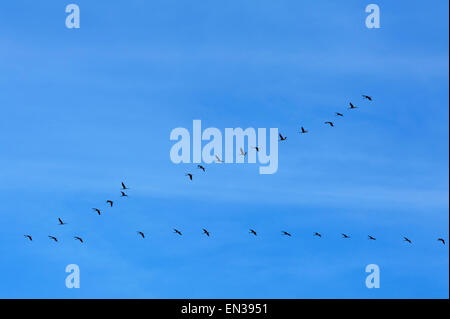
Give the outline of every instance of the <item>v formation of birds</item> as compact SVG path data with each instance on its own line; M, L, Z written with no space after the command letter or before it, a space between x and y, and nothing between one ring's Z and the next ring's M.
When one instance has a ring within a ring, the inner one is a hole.
M121 193L120 197L123 198L129 197L126 192L130 189L122 181L121 186ZM147 238L143 231L136 231L137 235L143 239ZM206 237L211 237L211 233L203 227L202 232ZM284 230L280 232L282 236L292 237L292 234ZM98 215L102 215L102 210L95 207L91 209ZM114 206L115 202L111 200L106 200L106 204L111 208ZM56 237L48 234L48 238L52 241L57 242L60 240ZM74 240L84 243L83 237L78 236L73 236ZM324 124L334 128L335 123L331 121L325 121ZM177 229L173 229L173 233L179 236L183 236L183 233ZM253 229L249 229L249 235L258 236L258 233ZM308 133L308 130L301 126L299 134L304 134ZM342 233L341 235L343 239L350 239L352 238L349 234ZM373 101L372 97L365 95L361 95L364 99L371 102ZM350 102L348 109L353 110L359 108ZM205 173L207 169L202 165L197 165L197 168L201 170ZM408 237L402 236L403 241L412 244L412 242ZM313 236L318 238L322 238L322 234L314 231ZM280 141L286 141L288 137L279 134ZM240 152L240 156L245 156L248 154L241 147ZM60 226L68 224L58 217L58 221ZM375 241L377 238L369 234L366 239ZM185 174L192 182L194 174L190 173ZM23 236L30 241L33 241L33 237L29 234ZM335 117L344 117L344 114L339 112L335 112ZM447 244L443 238L438 238L436 239L444 245ZM252 148L259 152L260 148L257 146L252 146ZM218 163L224 162L216 155L216 159Z

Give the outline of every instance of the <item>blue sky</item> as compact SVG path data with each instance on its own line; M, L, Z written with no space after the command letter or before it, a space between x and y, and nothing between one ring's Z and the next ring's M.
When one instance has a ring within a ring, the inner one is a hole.
M381 30L365 28L365 1L76 1L81 11L81 29L65 29L65 4L60 1L13 1L0 3L0 201L0 277L0 298L449 298L449 248L436 242L439 236L448 240L449 219L448 1L376 1L381 10ZM171 129L178 127L191 128L193 119L201 119L203 127L277 127L289 139L279 146L279 169L275 175L260 175L256 164L209 165L204 176L189 164L174 165L169 159ZM81 289L65 288L65 266L74 263L81 267ZM381 289L365 288L365 266L374 263L381 269ZM121 180L130 186L129 199L119 199ZM105 199L117 200L115 208L106 210ZM345 110L351 100L360 107L356 112ZM337 122L334 130L323 125L326 119ZM374 96L374 103L363 102L361 94ZM345 111L345 119L334 119L334 111ZM194 182L189 182L183 174L194 170ZM306 135L297 134L301 124L311 131ZM97 216L90 208L105 208L103 216ZM83 246L72 239L75 234L85 238ZM200 233L203 226L212 232L209 239ZM341 232L352 234L352 240L341 240ZM249 227L259 231L256 239L248 234ZM292 232L293 238L281 237L280 230ZM53 244L46 235L56 235L61 241ZM172 228L182 229L183 237L174 236ZM141 241L135 231L144 231L148 237ZM32 244L22 237L25 233L34 236ZM402 241L402 235L410 237L413 246ZM376 242L366 240L368 233L378 238ZM57 226L58 216L69 224ZM311 236L317 231L323 234L322 240Z

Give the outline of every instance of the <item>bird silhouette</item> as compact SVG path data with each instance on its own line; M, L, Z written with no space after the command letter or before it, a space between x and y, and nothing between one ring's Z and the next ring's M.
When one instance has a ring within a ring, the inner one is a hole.
M83 243L83 239L77 236L72 237L76 240L80 241L80 243Z
M314 236L316 236L320 238L323 236L319 233L317 231L316 233L315 231Z
M332 127L334 127L334 123L330 121L328 121L324 123L327 124L331 126Z
M145 238L145 236L143 232L139 231L137 231L137 235L138 234L143 238Z
M257 233L252 229L251 228L249 233L255 235L253 236L257 236Z
M240 149L240 155L242 156L246 156L247 154L247 152L243 152L245 151L241 148Z
M215 157L217 161L217 162L222 163L223 161L223 159L222 161L218 155L215 155Z
M197 165L198 168L202 170L203 170L204 173L205 171L206 170L204 166L200 165Z
M121 197L128 197L128 196L125 192L121 191Z
M254 149L258 152L260 151L259 147L251 147Z
M372 101L372 98L371 97L366 95L362 95L362 97L370 101Z
M302 125L301 129L301 133L303 134L308 133L308 129L307 131Z
M32 235L25 235L23 236L31 241L33 240L31 236Z
M97 212L98 215L101 215L101 210L97 208L93 208L91 209L95 211L96 212Z
M346 239L351 237L347 235L348 234L342 233L343 238L347 238Z
M350 105L349 109L355 109L359 107L355 106L354 106L350 101L349 105Z
M344 115L342 113L336 112L335 111L336 116L344 117Z
M283 137L281 133L279 133L280 141L284 141L288 138L287 137Z
M62 218L58 218L59 224L60 225L65 225L67 224L60 219Z
M174 233L175 233L181 236L182 234L179 230L175 229L174 228Z
M445 246L445 240L442 238L438 238L438 241L441 241Z
M113 203L115 203L111 200L108 200L105 202L111 206L109 207L113 207Z
M56 242L58 242L58 239L56 237L48 235L50 236L47 237L55 241Z
M291 234L285 231L282 231L282 234L286 236L291 237Z
M210 233L205 229L203 227L203 233L209 237L210 237Z
M130 189L126 187L124 183L125 182L121 182L122 190L125 190Z
M406 237L403 237L404 241L408 242L408 243L412 244L411 240Z
M193 180L193 174L189 173L186 173L185 176L188 176L191 181Z
M371 240L375 240L377 239L373 237L369 235L368 234L368 239Z

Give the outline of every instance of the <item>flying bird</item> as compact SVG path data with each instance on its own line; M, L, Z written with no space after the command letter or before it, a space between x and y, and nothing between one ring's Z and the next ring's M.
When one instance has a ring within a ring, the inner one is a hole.
M354 109L359 108L355 106L350 102L349 105L350 105L349 109Z
M302 125L301 129L301 133L304 134L308 132L308 130L306 130Z
M247 154L247 152L244 152L242 148L240 148L240 152L241 154L239 155L244 156L248 155Z
M282 231L282 233L283 235L291 237L291 234L285 231Z
M215 155L215 156L217 160L217 162L221 163L222 162L224 161L220 159L218 155Z
M287 139L287 137L283 137L281 133L279 133L280 141L283 141Z
M65 225L66 223L61 220L61 218L58 218L59 224L60 225Z
M48 237L56 242L58 242L58 239L56 237L52 236L48 236Z
M139 231L137 231L137 235L138 234L143 238L145 238L145 236L143 232Z
M121 191L121 197L128 197L128 196L125 192Z
M33 240L31 236L29 235L25 235L23 236L31 241Z
M333 122L329 121L325 122L325 124L327 124L331 126L331 127L335 127L334 126Z
M252 229L251 228L249 233L254 235L257 236L257 233Z
M95 213L96 211L98 215L101 215L101 213L100 209L96 208L92 208L93 211L94 209Z
M371 97L366 95L362 95L362 97L370 101L372 101L372 98Z
M122 190L125 190L130 189L126 187L124 183L125 182L121 182Z
M83 243L83 239L77 236L74 236L74 239L80 241L80 243Z
M336 116L344 117L344 115L342 113L336 112L335 111Z
M412 244L411 240L406 237L402 237L405 239L403 240L409 243Z
M175 229L174 228L174 233L175 233L181 236L182 234L179 230Z
M317 236L321 238L322 236L320 233L316 232L315 231L314 236Z
M438 241L441 241L445 246L445 240L442 238L438 238Z
M209 237L210 237L210 233L205 229L203 227L203 233Z
M206 170L204 166L200 165L197 165L198 168L202 170L203 170L204 173L205 171Z
M193 175L190 173L186 173L185 176L188 176L191 181L193 180Z
M106 203L110 205L110 207L113 207L113 201L111 200L107 200Z
M348 234L342 233L343 238L347 238L346 239L351 237L347 235Z
M371 240L375 240L377 239L373 237L369 235L368 234L368 239Z
M251 148L255 149L258 153L260 149L259 148L259 147L253 147Z

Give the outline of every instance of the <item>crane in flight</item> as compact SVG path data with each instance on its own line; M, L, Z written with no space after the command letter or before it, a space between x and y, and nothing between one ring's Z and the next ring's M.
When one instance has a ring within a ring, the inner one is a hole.
M355 106L354 106L350 101L349 105L350 105L349 109L355 109L359 107Z

